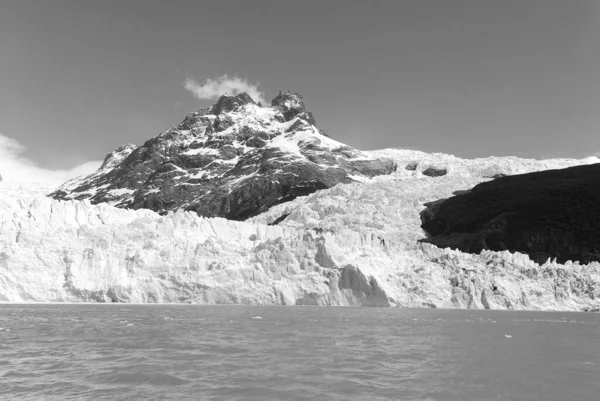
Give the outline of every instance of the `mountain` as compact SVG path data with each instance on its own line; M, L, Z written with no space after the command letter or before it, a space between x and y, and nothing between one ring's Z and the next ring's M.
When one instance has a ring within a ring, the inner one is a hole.
M77 200L89 199L93 204L106 203L122 208L149 209L162 213L171 210L193 211L202 216L242 220L265 211L274 205L342 183L348 183L391 173L396 169L396 164L390 160L359 151L330 138L317 128L313 115L307 111L300 95L289 93L280 94L273 99L270 107L263 107L246 94L242 93L236 96L222 95L213 106L187 115L183 121L140 146L123 145L107 156L99 170L92 174L69 181L51 194L54 199Z
M484 249L499 251L507 250L527 254L535 261L541 264L551 257L564 264L569 260L583 263L600 262L600 193L600 163L543 171L504 177L492 181L480 183L470 190L441 201L433 202L423 214L423 227L431 236L426 241L441 247L451 247L466 252L479 253Z

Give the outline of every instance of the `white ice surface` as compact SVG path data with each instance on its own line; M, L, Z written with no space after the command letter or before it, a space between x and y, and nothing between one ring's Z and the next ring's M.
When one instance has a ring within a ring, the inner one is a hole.
M191 213L179 212L161 216L147 210L123 210L105 204L93 205L84 201L55 201L43 196L50 189L5 184L0 193L0 302L90 301L348 305L564 310L600 307L600 263L587 265L547 263L542 266L533 263L526 255L484 251L480 256L416 244L425 234L420 227L419 213L425 202L450 196L454 191L467 189L484 180L482 173L515 173L597 162L599 159L537 161L512 158L491 158L468 161L445 155L431 155L413 151L387 150L372 153L393 157L400 165L396 174L363 182L341 185L277 206L247 222L201 218ZM427 165L448 169L448 176L432 178L420 174ZM419 162L417 171L404 170L404 163ZM266 225L285 214L290 214L277 226Z

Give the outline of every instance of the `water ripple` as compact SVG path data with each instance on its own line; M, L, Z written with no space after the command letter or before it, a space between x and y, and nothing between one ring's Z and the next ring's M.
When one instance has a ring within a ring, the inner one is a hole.
M507 400L511 399L538 400L594 400L600 389L600 316L591 314L520 312L415 310L405 309L200 306L130 306L126 308L106 305L0 305L0 399L62 399L233 400L303 399L308 400Z

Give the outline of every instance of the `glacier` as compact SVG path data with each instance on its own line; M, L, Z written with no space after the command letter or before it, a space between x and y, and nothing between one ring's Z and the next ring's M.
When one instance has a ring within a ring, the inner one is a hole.
M520 253L483 251L477 256L418 242L427 235L421 228L420 214L425 203L448 197L500 174L514 174L600 162L599 158L535 160L497 157L469 160L448 155L389 149L370 152L372 156L392 158L400 167L392 174L339 185L273 207L266 212L242 222L216 218L203 218L192 212L176 211L162 216L152 211L120 209L105 203L94 205L87 200L55 200L45 196L55 189L33 184L4 183L0 191L0 302L96 302L372 306L596 311L600 306L600 264L559 263L549 260L541 266ZM430 168L445 170L445 175L431 177L423 173Z

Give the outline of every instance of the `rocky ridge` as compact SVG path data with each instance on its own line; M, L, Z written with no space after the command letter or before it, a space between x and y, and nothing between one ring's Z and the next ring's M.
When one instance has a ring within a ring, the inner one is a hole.
M330 138L317 128L313 115L307 111L300 95L289 93L279 94L272 102L271 107L262 107L246 94L242 93L236 96L222 95L212 107L188 114L182 122L139 146L123 145L107 156L100 169L93 174L67 182L51 194L52 198L64 200L90 200L93 204L106 203L123 208L148 209L163 213L173 210L193 211L202 216L242 220L265 211L274 205L342 183L347 183L393 172L397 166L390 160L359 151Z

